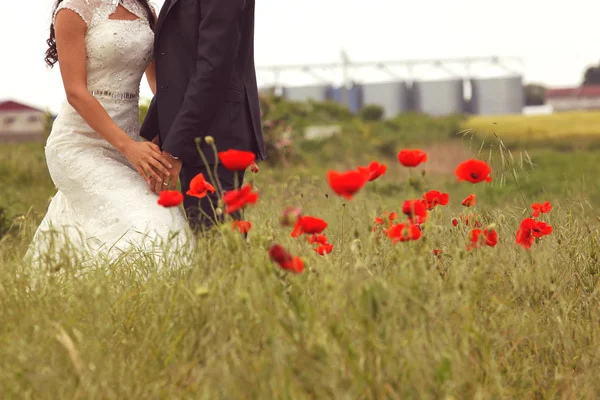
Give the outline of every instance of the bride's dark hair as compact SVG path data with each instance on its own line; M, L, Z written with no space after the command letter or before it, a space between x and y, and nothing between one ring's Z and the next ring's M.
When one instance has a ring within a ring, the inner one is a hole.
M45 61L48 67L52 68L58 61L58 55L57 51L55 33L54 25L55 24L51 23L50 30L50 35L46 42L48 46L48 48L45 53ZM155 15L150 5L148 0L136 0L145 10L147 14L151 29L154 30L156 24L156 20ZM64 0L57 0L55 5L52 14L53 16L59 6Z

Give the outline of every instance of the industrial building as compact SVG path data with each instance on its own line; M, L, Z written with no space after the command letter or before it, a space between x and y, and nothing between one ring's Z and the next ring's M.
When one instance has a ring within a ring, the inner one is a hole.
M525 104L523 84L522 76L509 76L507 77L480 79L471 79L471 84L472 96L469 109L470 113L478 115L493 115L516 114L521 114Z
M524 95L522 78L518 76L507 77L465 80L459 79L454 79L430 81L417 81L412 83L397 81L362 84L355 84L348 88L327 86L283 87L283 97L295 101L305 101L309 100L322 101L331 100L345 105L354 113L358 113L363 106L370 105L380 105L384 111L384 118L392 118L399 114L412 111L437 116L442 116L466 113L480 115L490 115L521 114L524 106ZM465 87L470 87L470 98L467 98Z
M363 101L363 105L378 105L382 107L384 111L384 118L391 118L401 113L410 111L411 107L411 94L406 82L384 82L382 83L374 83L362 85Z
M416 112L439 116L459 114L497 115L522 113L525 101L522 74L522 60L512 57L476 57L456 59L385 61L351 63L345 53L342 62L310 65L295 65L263 67L258 71L267 71L274 76L273 87L280 88L284 97L291 100L299 101L314 100L319 101L330 100L346 105L352 112L357 113L366 105L379 105L384 109L384 118L391 118L404 112ZM290 74L311 75L315 81L328 83L310 86L290 86L280 81L283 73ZM335 86L321 73L330 73L339 70L342 84ZM419 67L444 77L435 79L430 75L418 74ZM388 77L377 81L361 79L376 74ZM400 67L405 72L397 72Z
M429 114L433 116L440 116L456 114L462 114L466 112L465 86L463 80L459 79L448 79L450 80L427 81L415 82L413 86L414 110L422 113Z
M290 100L295 101L307 101L311 100L316 101L324 101L332 99L332 91L333 89L331 85L314 85L310 86L286 87L283 88L283 97Z

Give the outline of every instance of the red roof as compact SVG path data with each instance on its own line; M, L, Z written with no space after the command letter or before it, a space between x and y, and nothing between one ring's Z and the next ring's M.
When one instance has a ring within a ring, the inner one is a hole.
M548 98L553 98L576 97L600 97L600 85L587 85L589 86L584 86L572 88L566 88L550 89L546 90L545 97Z
M33 107L28 106L24 104L12 101L3 101L5 102L0 102L0 112L5 111L12 111L10 112L19 111L32 111L43 112L43 111Z

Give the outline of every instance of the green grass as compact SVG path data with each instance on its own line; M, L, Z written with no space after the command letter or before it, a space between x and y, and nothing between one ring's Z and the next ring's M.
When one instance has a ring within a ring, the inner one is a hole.
M65 262L61 273L30 291L30 269L20 260L54 190L44 165L42 145L1 146L0 151L0 208L6 209L11 228L0 241L0 387L1 398L164 399L191 398L257 399L316 398L357 399L452 398L594 398L600 389L599 283L597 209L600 197L598 152L563 153L546 150L530 152L530 159L515 152L512 164L520 183L518 188L511 171L493 151L494 179L492 185L457 184L451 173L454 161L462 161L464 153L453 144L432 151L424 179L417 170L409 176L393 159L383 159L390 167L387 175L368 186L350 202L334 196L324 182L325 171L332 166L347 168L353 163L306 163L285 169L264 167L252 178L262 198L247 214L253 226L247 242L225 225L218 234L200 241L193 265L181 271L153 273L151 265L99 265L97 272L74 279L76 268ZM370 233L373 217L382 211L400 211L402 202L432 188L450 192L451 205L432 214L420 241L395 245ZM319 257L304 240L290 238L290 229L277 225L281 209L294 205L329 222L326 232L335 248L331 256ZM473 191L479 197L476 211L498 230L500 241L497 247L466 251L466 229L451 226L451 216L464 212L459 202ZM515 232L526 211L521 194L528 203L549 199L556 207L547 218L555 232L526 252L514 244ZM305 260L307 268L302 275L288 275L269 262L266 249L273 243L280 243ZM432 255L433 248L445 250L440 260Z

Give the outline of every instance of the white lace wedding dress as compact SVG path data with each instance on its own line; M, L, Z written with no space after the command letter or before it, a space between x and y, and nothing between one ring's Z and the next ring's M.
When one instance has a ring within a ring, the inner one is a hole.
M157 204L158 196L149 190L146 183L122 154L92 130L73 108L66 101L54 123L44 151L51 177L58 190L29 248L28 255L35 265L57 262L57 257L76 254L78 262L93 264L98 258L112 260L131 255L146 258L150 256L162 265L176 263L181 251L188 251L192 245L191 232L180 208L165 209ZM153 56L153 35L144 9L134 0L122 0L120 5L136 16L137 20L117 20L109 18L119 7L119 0L64 0L57 11L69 9L78 13L88 26L85 42L87 50L87 81L89 91L96 97L116 123L135 140L140 140L139 101L139 88L142 77Z

